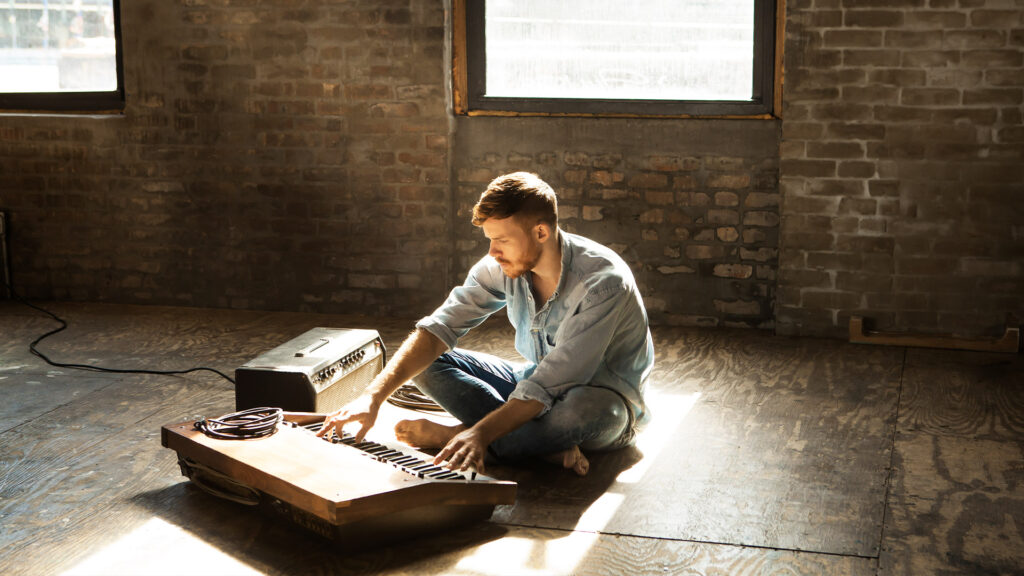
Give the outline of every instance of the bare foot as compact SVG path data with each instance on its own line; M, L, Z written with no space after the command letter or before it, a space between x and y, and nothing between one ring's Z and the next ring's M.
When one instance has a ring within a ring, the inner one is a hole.
M419 448L442 448L457 434L467 428L461 424L449 426L425 419L401 420L395 426L394 431L397 439L407 445Z
M580 450L578 446L573 446L572 448L545 456L544 459L549 462L559 465L566 469L571 469L578 475L583 476L587 474L589 470L589 461Z

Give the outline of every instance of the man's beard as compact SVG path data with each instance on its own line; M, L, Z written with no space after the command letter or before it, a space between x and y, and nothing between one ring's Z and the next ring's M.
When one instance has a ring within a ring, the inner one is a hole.
M523 258L514 262L508 260L496 259L498 263L502 265L502 270L505 275L512 279L517 278L536 267L540 260L542 251L540 243L534 242Z

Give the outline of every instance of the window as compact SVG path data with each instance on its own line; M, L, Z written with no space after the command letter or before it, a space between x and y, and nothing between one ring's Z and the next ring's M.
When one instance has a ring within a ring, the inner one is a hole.
M671 116L771 115L775 105L775 0L559 0L464 0L455 2L455 104L457 113L490 114L498 113Z
M110 111L123 109L124 97L121 60L119 0L1 0L0 5L0 109L42 111Z

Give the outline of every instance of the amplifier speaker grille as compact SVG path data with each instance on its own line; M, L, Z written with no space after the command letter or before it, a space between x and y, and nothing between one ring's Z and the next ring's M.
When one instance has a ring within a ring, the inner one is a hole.
M373 379L383 368L383 355L373 359L323 390L317 395L315 412L322 413L332 412L358 397L369 385Z

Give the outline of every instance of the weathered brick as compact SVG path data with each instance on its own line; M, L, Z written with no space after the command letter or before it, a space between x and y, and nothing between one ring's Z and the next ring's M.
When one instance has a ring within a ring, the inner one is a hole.
M742 279L750 278L753 274L753 268L751 265L741 264L716 264L713 269L713 275L720 277Z
M905 22L907 28L912 29L945 30L959 28L963 28L967 23L967 17L966 13L958 11L922 10L912 10L907 12Z
M721 206L730 207L739 205L739 198L737 194L733 192L716 192L714 195L714 202L716 206Z
M944 36L942 31L936 30L886 30L884 45L888 47L906 49L942 49L947 47L944 42Z
M966 106L993 105L1003 105L1007 106L1018 105L1024 102L1024 92L1019 88L993 88L989 89L969 89L963 91L962 103Z
M850 159L863 158L864 154L864 146L858 142L838 142L821 141L817 142L810 142L807 146L807 156L810 158L823 158Z
M778 226L779 222L779 215L773 212L759 211L749 211L744 214L743 219L743 224L746 226L773 227Z
M716 236L721 242L731 243L736 241L739 237L739 233L735 227L730 226L728 227L721 227L716 230Z
M779 193L752 192L745 197L743 205L748 208L761 208L779 205L780 197Z
M952 106L960 104L960 91L955 89L947 88L904 88L901 93L900 103L906 106Z
M644 195L646 202L653 205L672 205L675 201L675 194L670 191L657 191L647 190Z
M707 213L707 223L715 225L721 224L728 225L734 225L739 223L739 214L736 210L720 209L709 209Z
M1008 66L1016 66L1016 68L1010 69L991 69L1002 64L983 63L978 66L986 69L984 75L985 82L990 85L995 86L1024 86L1024 69L1020 68L1024 54L1019 51L1014 53L1016 57L1014 64L1008 64Z
M949 31L944 34L943 48L950 48L964 50L971 50L1000 48L1006 44L1006 33L1000 30L996 30L974 29L976 30L959 30Z
M958 65L961 60L962 52L958 50L907 50L901 52L902 56L901 65L909 68L934 68Z
M790 177L800 176L805 177L834 177L836 173L836 162L833 160L784 160L780 162L780 172Z
M665 156L647 156L640 165L642 169L661 172L693 171L699 169L700 165L700 159L691 157Z
M901 54L898 50L882 49L847 49L842 51L843 57L843 65L850 67L898 67L901 63Z
M658 272L664 275L685 274L693 274L696 272L693 268L686 266L682 265L672 266L664 266L664 265L657 268Z
M927 75L924 70L916 69L878 69L868 71L868 82L872 84L888 85L903 88L926 85L927 79Z
M725 250L723 246L719 245L697 245L688 245L685 250L687 258L694 260L703 260L724 257Z
M625 177L621 172L613 172L606 170L597 170L589 174L589 179L591 183L595 183L607 187L612 186L623 181Z
M871 27L888 28L901 26L904 20L904 12L893 10L846 10L843 16L843 23L849 27Z
M739 173L727 174L718 174L710 176L707 181L707 186L713 188L740 189L750 186L750 173Z
M840 178L860 178L864 179L874 177L877 173L877 167L874 161L844 161L839 163L837 174Z
M832 48L865 47L879 47L883 45L883 32L871 30L832 29L834 30L826 30L823 35L823 45Z
M668 184L668 178L665 174L655 173L641 173L631 177L628 182L628 186L635 188L641 188L654 189L667 188Z
M734 315L747 316L756 316L761 314L761 304L756 301L737 300L729 301L715 299L714 302L716 310L722 313Z

